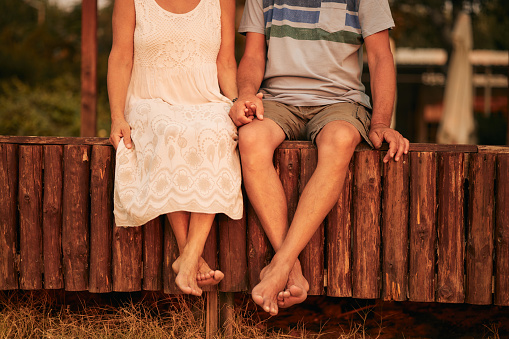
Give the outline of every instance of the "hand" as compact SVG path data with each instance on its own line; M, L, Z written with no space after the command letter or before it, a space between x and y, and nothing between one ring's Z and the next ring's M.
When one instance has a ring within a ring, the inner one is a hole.
M256 116L259 120L263 120L263 115L264 111L262 102L263 94L258 92L256 95L249 97L240 97L234 104L230 110L229 114L232 120L237 127L244 125L251 122Z
M125 119L112 120L110 136L109 140L116 150L121 138L124 138L124 144L129 150L132 146L131 139L131 130L129 125Z
M387 163L392 157L396 161L398 161L403 153L407 155L409 148L409 143L408 139L404 138L400 133L395 130L390 128L383 124L376 124L372 125L368 136L376 149L380 148L384 140L389 143L389 149L386 155L383 160L384 163Z

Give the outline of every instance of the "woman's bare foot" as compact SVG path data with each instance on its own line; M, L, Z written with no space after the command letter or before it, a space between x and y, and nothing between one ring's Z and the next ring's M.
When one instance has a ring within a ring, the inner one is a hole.
M309 284L305 278L302 273L301 266L299 260L297 260L289 275L288 280L285 291L278 293L278 306L282 308L287 308L299 303L303 302L307 297L307 293L309 290Z
M255 303L261 306L264 311L269 313L272 315L277 315L278 311L278 301L277 299L280 292L283 291L287 283L291 267L285 267L285 265L277 265L272 262L262 270L260 274L261 281L252 289L252 297Z
M181 289L183 293L197 296L201 296L202 292L201 288L199 286L196 278L198 273L199 265L199 257L189 254L184 251L184 252L172 265L173 270L177 273L175 280L177 286Z
M198 286L201 287L209 285L215 285L219 283L224 277L224 275L221 271L217 270L212 270L208 265L204 259L200 256L198 263L198 271L196 275L196 278ZM181 261L181 257L178 257L172 265L172 268L177 275L180 269Z

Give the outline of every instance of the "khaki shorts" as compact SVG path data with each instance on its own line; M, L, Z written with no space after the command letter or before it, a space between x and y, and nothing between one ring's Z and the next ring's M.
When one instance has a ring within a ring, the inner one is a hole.
M289 105L269 100L263 100L264 108L264 117L272 120L280 126L289 140L311 140L314 144L317 135L326 124L333 121L345 121L351 124L357 129L364 140L372 147L374 147L368 137L371 119L371 115L363 106L353 103L345 102L321 106L297 106Z

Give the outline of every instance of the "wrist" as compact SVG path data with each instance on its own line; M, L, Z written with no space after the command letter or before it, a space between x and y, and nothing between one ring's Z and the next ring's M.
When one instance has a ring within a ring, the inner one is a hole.
M382 122L371 122L371 124L370 128L381 127L386 128L390 128L390 125Z

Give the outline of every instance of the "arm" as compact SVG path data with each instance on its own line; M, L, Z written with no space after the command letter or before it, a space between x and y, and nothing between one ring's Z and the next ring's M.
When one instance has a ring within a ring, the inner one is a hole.
M135 21L135 9L133 0L116 0L114 6L112 21L113 35L113 41L111 50L108 61L108 68L107 79L112 125L111 123L110 141L116 149L121 138L124 138L124 142L127 148L131 148L130 127L125 119L124 113L127 91L130 81L133 62L133 48Z
M220 0L221 10L221 44L217 59L218 81L223 94L230 99L236 98L238 96L236 82L236 74L237 66L234 53L235 39L235 0Z
M246 39L246 47L238 69L237 79L239 94L239 98L235 103L230 111L230 116L235 124L239 126L246 124L252 121L254 116L248 116L248 109L245 107L251 107L255 112L258 119L263 119L263 104L261 98L261 94L257 94L263 78L265 70L266 47L265 36L259 33L248 32Z
M390 124L394 102L396 83L394 64L392 54L390 50L388 29L366 37L365 41L368 58L368 62L373 103L373 110L369 137L375 147L379 148L384 140L389 143L389 150L384 158L384 163L393 157L397 162L403 153L407 154L409 147L409 141L398 132L390 128Z

